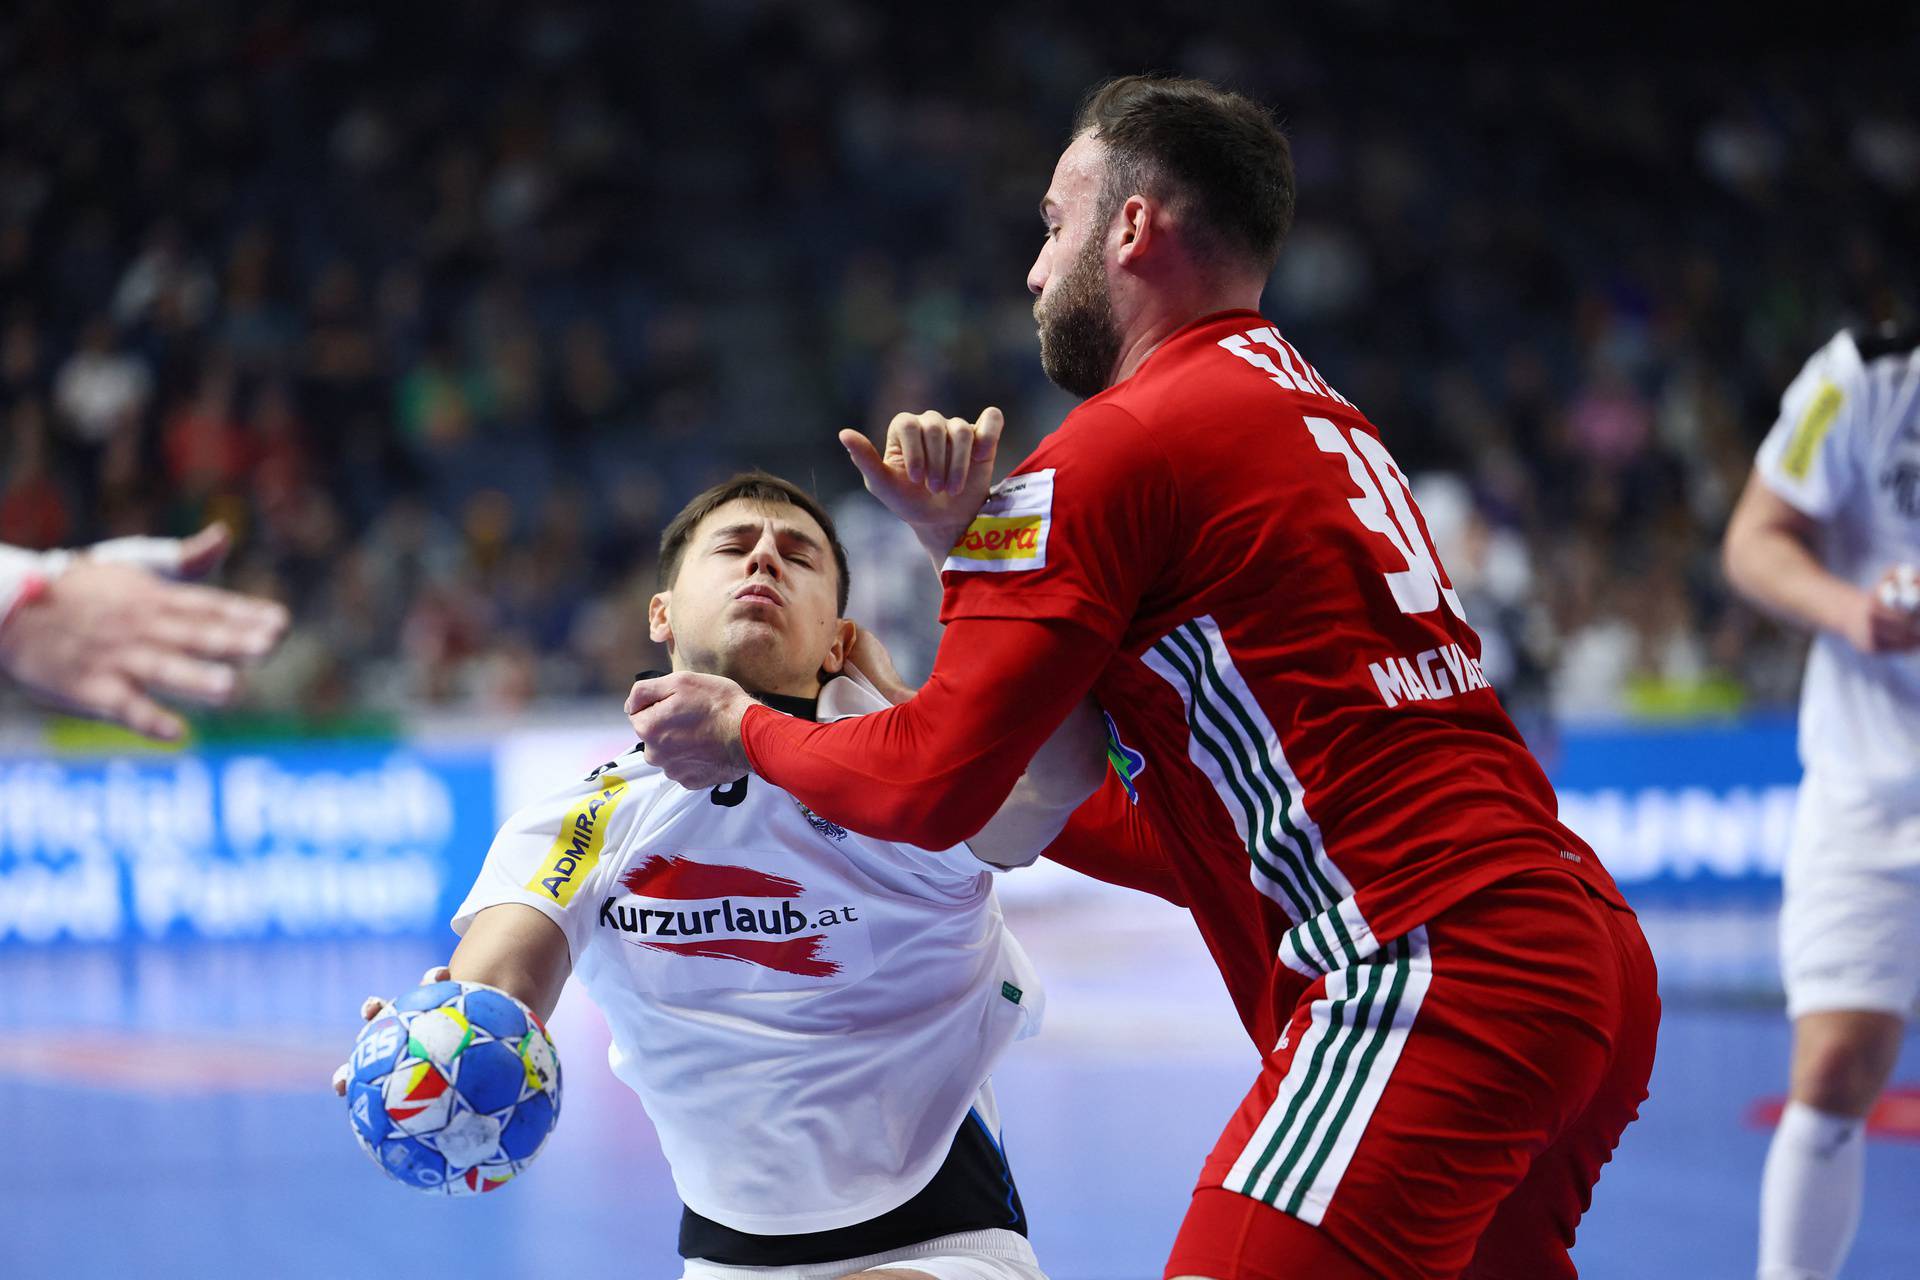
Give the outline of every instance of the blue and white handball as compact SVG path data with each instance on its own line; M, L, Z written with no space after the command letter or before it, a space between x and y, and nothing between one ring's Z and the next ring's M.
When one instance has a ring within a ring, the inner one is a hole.
M545 1143L559 1116L561 1073L553 1042L534 1012L509 994L484 984L448 980L423 985L397 1000L360 1031L350 1062L346 1097L352 1129L361 1146L393 1179L433 1194L468 1195L495 1190L524 1169Z

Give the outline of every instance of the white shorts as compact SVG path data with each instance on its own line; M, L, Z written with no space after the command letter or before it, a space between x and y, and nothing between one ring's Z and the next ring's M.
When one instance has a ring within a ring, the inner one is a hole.
M898 1267L924 1274L934 1280L1047 1280L1026 1237L1010 1231L993 1229L947 1236L874 1255L830 1263L780 1267L733 1267L692 1259L686 1262L683 1280L835 1280L879 1267Z
M1859 1010L1910 1016L1920 995L1920 803L1828 785L1810 773L1801 785L1785 869L1780 933L1782 970L1790 1018L1816 1012Z

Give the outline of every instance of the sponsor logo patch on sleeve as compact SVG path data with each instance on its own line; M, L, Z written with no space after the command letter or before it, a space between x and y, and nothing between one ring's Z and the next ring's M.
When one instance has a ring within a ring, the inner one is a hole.
M603 851L606 831L614 810L628 786L619 776L608 776L601 788L577 801L568 811L546 858L524 887L528 891L546 896L562 907L569 906L580 885L591 873Z
M1833 423L1844 401L1844 393L1831 382L1823 380L1807 410L1793 431L1781 460L1781 472L1793 480L1803 480L1807 478L1820 445Z
M1005 572L1041 569L1045 566L1055 471L1048 469L1007 478L993 489L980 512L957 541L942 566L942 571L983 572Z

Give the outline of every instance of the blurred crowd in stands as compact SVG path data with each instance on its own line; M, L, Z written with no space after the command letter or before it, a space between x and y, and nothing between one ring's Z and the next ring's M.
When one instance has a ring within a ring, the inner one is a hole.
M509 712L537 699L612 695L659 658L643 627L659 526L698 485L759 464L836 497L858 487L833 431L910 409L1004 407L1021 452L1072 406L1040 376L1024 275L1041 234L1036 209L1078 95L1104 75L1159 67L1219 79L1269 102L1290 130L1298 174L1298 219L1265 310L1382 432L1410 475L1509 701L1530 718L1700 713L1786 703L1797 681L1798 643L1731 601L1715 562L1718 536L1786 382L1834 329L1900 318L1919 296L1920 132L1912 25L1720 58L1620 44L1544 54L1407 26L1376 4L1333 4L1296 23L1269 6L885 6L842 0L348 7L24 0L0 15L0 541L43 547L228 520L240 537L227 580L291 604L296 636L254 683L256 702L315 716L439 705ZM875 507L849 493L857 615L895 639L909 670L930 660L937 582Z

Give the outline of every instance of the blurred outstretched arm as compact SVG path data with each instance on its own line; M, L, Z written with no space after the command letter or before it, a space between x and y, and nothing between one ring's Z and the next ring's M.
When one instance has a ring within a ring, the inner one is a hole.
M227 528L215 523L189 539L121 538L79 551L38 553L0 546L0 672L41 700L82 715L110 721L149 737L174 741L185 732L184 720L161 704L162 699L217 705L227 704L238 690L240 666L269 654L287 630L288 612L279 603L173 579L201 577L216 567L230 546Z

